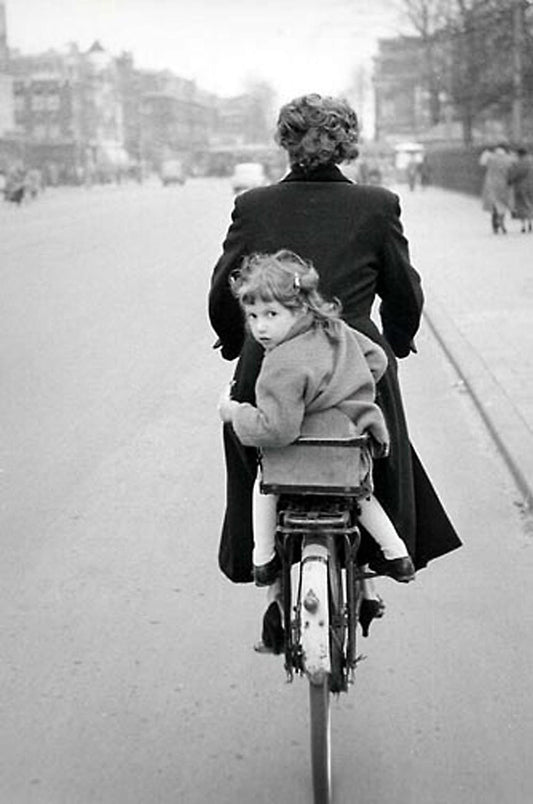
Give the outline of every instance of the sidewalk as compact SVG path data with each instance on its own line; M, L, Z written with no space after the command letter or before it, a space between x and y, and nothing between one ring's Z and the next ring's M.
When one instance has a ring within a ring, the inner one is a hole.
M508 235L494 235L491 230L489 215L482 210L479 199L436 188L410 192L406 186L395 188L401 200L405 230L410 242L412 260L422 276L426 298L425 319L464 382L513 476L527 507L533 507L533 234L521 234L519 221L508 220Z

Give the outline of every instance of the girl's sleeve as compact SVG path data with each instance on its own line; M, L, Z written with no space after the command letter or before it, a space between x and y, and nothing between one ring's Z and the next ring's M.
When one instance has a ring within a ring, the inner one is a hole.
M229 278L232 271L239 267L246 250L243 232L242 216L238 197L232 213L232 220L223 244L223 252L212 273L208 302L208 311L210 322L220 341L222 356L228 360L232 360L239 356L244 340L245 330L243 316L237 300L232 294L229 283Z
M419 275L411 264L408 243L404 235L400 218L401 214L399 198L391 193L386 213L377 292L381 299L380 312L384 336L389 343L395 355L400 358L405 357L412 351L413 339L419 327L424 299Z
M304 396L306 384L306 372L296 370L294 365L287 366L283 356L271 354L264 362L256 384L256 406L246 403L241 403L233 416L233 427L240 441L246 446L267 447L281 447L292 443L300 434L305 411Z

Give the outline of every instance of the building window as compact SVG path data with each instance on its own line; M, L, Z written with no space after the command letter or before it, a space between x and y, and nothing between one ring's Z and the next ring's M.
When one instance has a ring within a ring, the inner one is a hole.
M31 107L35 110L43 110L45 107L45 96L41 94L34 94L31 98Z
M47 100L46 105L49 110L58 110L60 107L60 99L58 94L54 93L47 96Z
M46 127L44 124L40 123L34 126L33 131L33 135L34 139L41 140L46 140Z

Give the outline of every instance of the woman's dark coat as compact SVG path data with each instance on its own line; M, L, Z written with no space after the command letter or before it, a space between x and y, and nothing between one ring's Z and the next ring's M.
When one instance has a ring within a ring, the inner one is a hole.
M278 184L249 191L237 197L222 254L213 272L209 301L210 321L220 340L224 359L239 359L234 377L233 398L254 403L254 386L264 350L246 334L240 308L229 287L228 275L239 266L243 257L253 252L270 253L285 247L312 261L320 275L320 290L327 298L338 297L343 305L343 319L385 348L390 366L378 386L378 402L384 413L391 435L390 457L375 461L374 473L375 493L390 516L419 568L424 567L430 560L459 547L461 543L409 441L398 380L395 357L407 357L420 321L423 299L419 276L410 263L408 245L402 230L398 198L388 190L374 186L354 185L335 167L320 168L308 177L294 170ZM224 439L227 473L227 501L219 553L220 569L234 582L252 581L252 548L251 495L257 468L256 449L242 447L230 426L224 426ZM370 318L375 294L381 299L380 312L383 336ZM367 539L367 558L371 558L376 545Z
M533 161L530 156L524 156L519 158L517 162L512 165L509 170L508 181L514 190L514 198L513 215L517 218L523 220L530 220L533 216Z

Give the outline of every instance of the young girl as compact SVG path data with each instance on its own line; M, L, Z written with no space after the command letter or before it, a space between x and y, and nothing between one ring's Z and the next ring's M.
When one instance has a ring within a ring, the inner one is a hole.
M326 302L317 291L319 276L312 265L290 251L282 250L272 254L253 254L244 260L241 268L231 275L232 290L239 301L251 334L266 350L256 385L256 405L236 402L226 390L219 403L219 412L223 421L231 423L239 439L244 445L262 448L281 448L290 444L305 430L306 417L337 408L355 425L356 434L369 433L374 446L373 454L386 456L389 445L388 431L381 411L375 402L375 384L386 370L387 358L381 347L342 321L339 304ZM413 563L402 540L372 492L372 479L370 470L364 482L369 494L359 501L361 524L380 546L383 558L374 569L401 582L411 581L415 575ZM276 496L260 494L258 479L254 487L253 510L254 545L253 558L255 584L261 587L273 584L279 573L279 560L275 550Z

